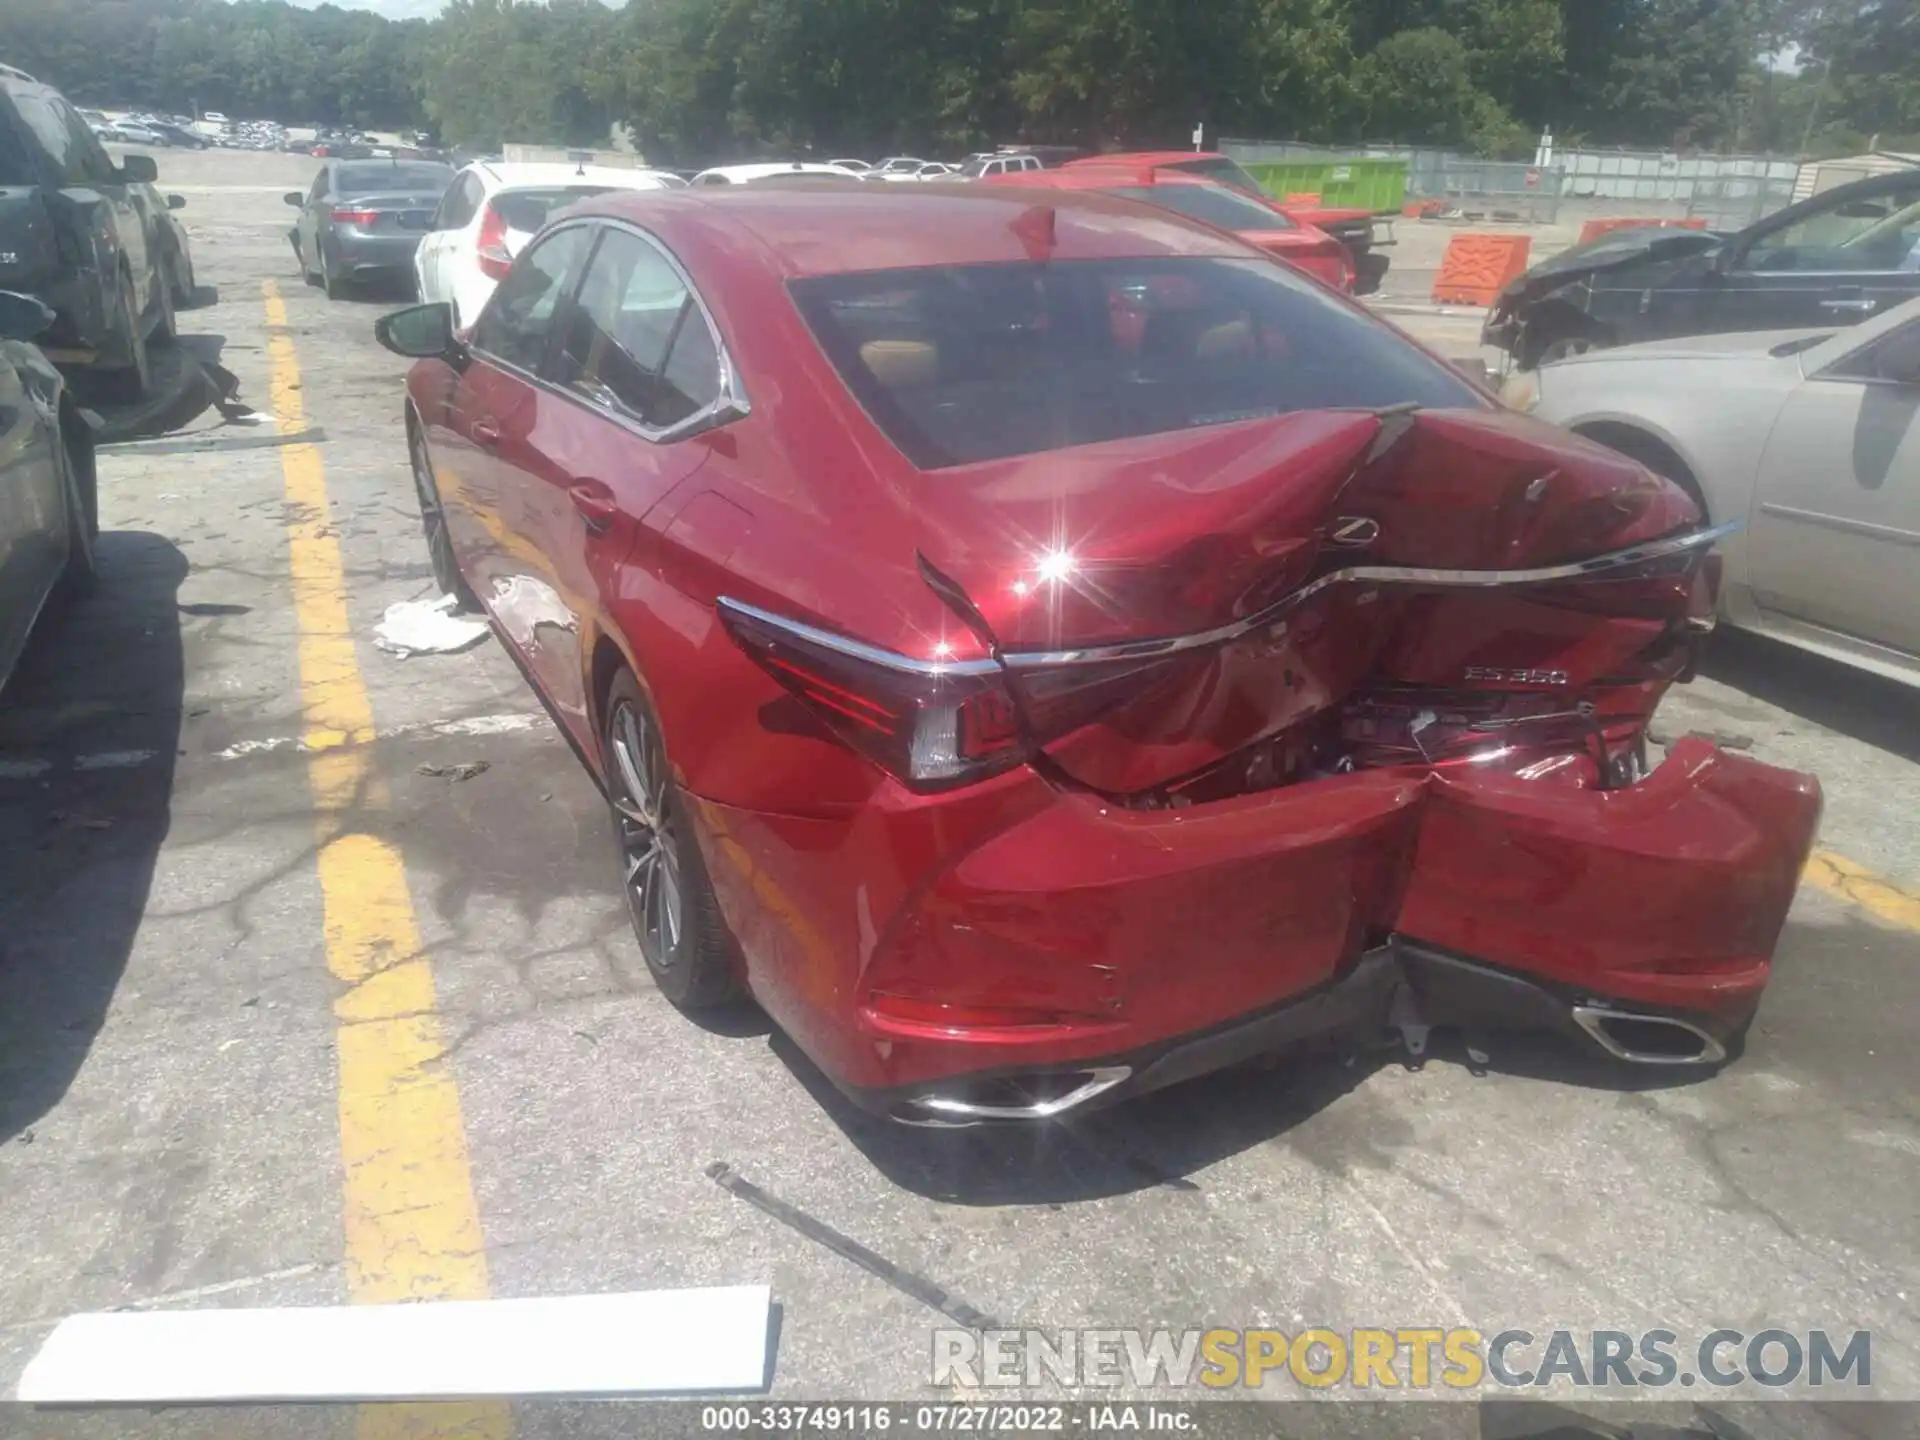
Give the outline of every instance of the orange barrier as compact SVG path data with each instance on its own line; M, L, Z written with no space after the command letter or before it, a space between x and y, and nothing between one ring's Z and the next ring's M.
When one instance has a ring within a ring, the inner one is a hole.
M1703 230L1708 227L1705 218L1697 218L1678 220L1651 218L1636 218L1628 217L1594 220L1584 223L1579 236L1579 243L1584 243L1619 230L1635 228L1675 228L1693 230Z
M1440 200L1429 199L1427 200L1410 200L1403 205L1402 214L1405 218L1436 218L1444 212L1445 204Z
M1298 192L1287 194L1282 202L1283 205L1308 207L1319 207L1322 202L1322 195L1317 192Z
M1463 234L1452 237L1431 294L1435 302L1490 306L1509 283L1526 272L1530 251L1530 236Z

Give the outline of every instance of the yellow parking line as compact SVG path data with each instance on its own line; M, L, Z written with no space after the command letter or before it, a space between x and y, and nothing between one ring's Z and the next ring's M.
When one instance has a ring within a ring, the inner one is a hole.
M345 1252L349 1294L354 1303L486 1298L489 1280L456 1085L448 1067L430 959L422 952L402 859L395 847L355 826L388 801L369 748L344 742L373 732L373 718L350 630L340 549L332 531L322 455L312 444L291 444L280 449L289 514L289 547L309 781L319 828L318 866L328 966L345 990L335 1004L340 1141L344 1175ZM361 1415L362 1437L506 1436L511 1426L503 1404L368 1408ZM306 429L299 367L278 286L264 280L273 412L283 435Z
M1852 903L1880 919L1908 930L1920 932L1920 897L1873 873L1836 852L1817 849L1810 857L1803 876L1806 883L1816 889Z

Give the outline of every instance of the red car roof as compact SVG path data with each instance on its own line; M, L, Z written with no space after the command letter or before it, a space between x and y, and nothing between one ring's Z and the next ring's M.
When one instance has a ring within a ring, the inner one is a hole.
M689 249L728 250L735 264L747 259L741 240L751 236L764 265L786 276L813 275L913 267L1014 262L1035 258L1080 259L1192 255L1242 255L1247 252L1219 232L1170 213L1145 213L1132 202L1059 186L1043 201L1005 186L965 183L952 185L792 188L750 186L606 193L567 212L621 216L655 232L690 264ZM1052 211L1051 246L1043 249L1047 228L1035 211Z

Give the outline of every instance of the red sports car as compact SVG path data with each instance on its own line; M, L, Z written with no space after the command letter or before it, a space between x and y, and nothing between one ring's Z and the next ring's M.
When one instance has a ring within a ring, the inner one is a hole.
M1817 783L1687 738L1649 770L1644 726L1667 685L1686 677L1713 614L1713 532L1681 490L1620 456L1507 411L1392 328L1222 232L1108 197L975 186L682 190L600 196L558 218L524 250L471 331L453 335L444 306L412 307L379 322L382 343L414 357L404 415L431 558L446 588L481 603L606 791L639 950L664 994L691 1009L746 991L838 1085L877 1111L925 1125L1048 1118L1171 1084L1279 1047L1397 1029L1416 1050L1430 1025L1553 1027L1635 1062L1710 1065L1724 1059L1754 1012L1818 817Z
M1065 169L1005 172L977 183L1010 187L1099 192L1158 206L1231 232L1252 245L1348 294L1353 290L1354 262L1346 247L1332 237L1233 190L1210 181L1167 171L1138 173L1129 170L1088 164Z

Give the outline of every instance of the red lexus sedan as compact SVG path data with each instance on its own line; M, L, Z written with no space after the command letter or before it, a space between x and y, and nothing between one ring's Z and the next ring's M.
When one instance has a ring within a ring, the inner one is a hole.
M1353 292L1355 264L1346 246L1321 230L1292 219L1279 210L1209 180L1165 170L1138 171L1081 162L1070 168L1006 172L978 182L999 186L1103 193L1154 205L1236 234L1239 238L1346 294Z
M922 1125L1046 1119L1161 1087L1285 1046L1397 1030L1416 1051L1432 1026L1556 1028L1629 1062L1710 1066L1726 1058L1754 1012L1818 817L1817 783L1687 738L1650 768L1644 727L1666 687L1686 677L1713 613L1715 538L1683 491L1620 456L1507 411L1390 327L1222 232L1108 197L971 186L681 190L601 196L553 221L523 252L469 333L432 305L384 317L382 343L414 357L404 415L429 548L441 583L484 608L606 791L638 947L664 995L690 1009L746 991L839 1086L876 1111Z

